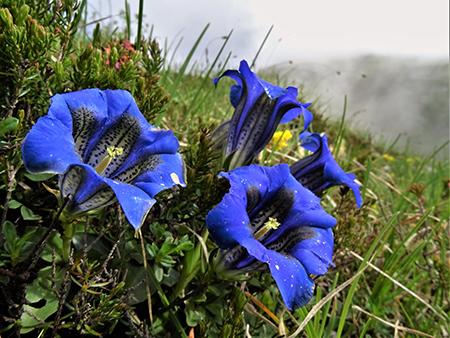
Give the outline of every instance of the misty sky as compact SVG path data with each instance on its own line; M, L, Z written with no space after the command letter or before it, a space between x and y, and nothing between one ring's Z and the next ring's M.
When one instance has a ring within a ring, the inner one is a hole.
M166 38L175 45L181 37L184 37L176 56L183 59L206 24L212 23L195 57L201 61L206 61L205 48L209 50L209 59L213 59L223 42L222 37L235 29L227 46L225 55L232 50L236 65L240 59L252 59L271 26L274 28L260 56L258 66L263 67L288 61L304 61L319 60L332 56L367 53L386 54L432 58L448 58L449 36L448 0L431 0L427 1L407 0L380 0L376 1L350 0L337 1L333 0L313 1L298 0L278 1L276 7L274 1L264 0L196 0L192 1L178 0L152 1L146 0L144 4L145 22L154 25L154 35L162 44ZM96 12L98 17L118 14L124 7L124 0L88 0L88 8L91 15ZM129 0L131 12L138 13L139 0Z
M348 122L391 140L401 132L410 140L413 148L428 152L449 139L448 72L449 42L449 0L380 0L376 1L358 0L329 0L313 1L297 0L281 1L257 0L174 0L156 1L145 0L144 9L147 35L154 24L153 36L168 53L167 60L171 60L176 44L183 38L174 58L178 65L182 63L205 26L211 24L193 58L201 67L212 63L224 41L223 37L234 31L221 57L221 62L232 52L227 68L237 68L241 59L252 61L271 26L274 27L256 63L255 71L260 71L269 68L279 74L284 85L303 86L311 102L316 97L324 104L325 114L339 119L342 113L344 96L348 96ZM93 20L110 15L115 15L108 23L124 25L124 21L116 15L124 8L125 0L88 0L89 18ZM132 13L138 13L139 0L129 0ZM132 22L133 43L137 25L137 19ZM405 136L400 143L406 143Z

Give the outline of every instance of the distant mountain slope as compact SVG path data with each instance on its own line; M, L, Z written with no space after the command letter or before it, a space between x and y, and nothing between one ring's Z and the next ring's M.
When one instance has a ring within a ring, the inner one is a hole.
M347 121L355 124L362 129L368 129L376 136L380 135L388 140L392 140L400 133L405 133L398 146L404 146L408 137L415 152L428 153L449 139L449 65L447 60L427 60L369 55L344 59L332 59L318 63L306 63L279 65L265 70L269 72L276 72L291 84L303 84L305 92L311 97L318 97L320 101L327 104L327 113L334 117L341 117L345 94L348 98Z

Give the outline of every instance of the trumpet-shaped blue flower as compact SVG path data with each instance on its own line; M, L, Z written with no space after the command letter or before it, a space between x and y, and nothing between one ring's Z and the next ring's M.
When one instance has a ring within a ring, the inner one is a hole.
M222 172L219 176L227 178L230 183L230 190L216 207L207 214L206 221L211 237L221 249L216 261L216 267L219 272L229 271L230 275L254 271L263 270L268 266L276 282L286 306L290 309L296 309L307 304L313 295L314 283L309 274L322 275L332 263L333 237L331 229L337 221L320 207L320 199L296 181L289 171L288 164L281 164L274 167L266 167L255 165L235 169L228 172Z
M128 220L134 228L138 228L143 222L152 205L156 202L153 197L162 190L177 185L185 186L184 177L184 163L181 155L177 153L179 146L178 141L171 131L158 129L148 123L140 112L130 93L122 90L109 90L88 89L54 96L47 115L40 118L27 135L22 148L22 156L25 167L30 173L52 173L59 174L59 185L62 199L71 196L64 211L75 216L109 205L118 200L121 205Z
M338 185L343 185L351 189L355 196L356 202L358 209L362 204L362 199L358 183L354 183L356 178L354 174L344 172L337 163L329 150L327 138L325 134L321 137L319 133L313 133L305 132L300 135L301 146L314 153L302 159L291 165L290 170L292 175L305 187L315 193L319 193L331 187Z
M235 110L231 120L224 123L229 129L224 148L224 159L228 158L230 168L234 168L249 164L263 149L270 141L279 123L286 123L303 113L305 130L312 121L312 115L306 108L311 104L302 104L297 101L298 90L294 87L282 88L271 84L257 77L250 69L247 63L244 59L240 64L239 71L233 70L227 70L219 77L212 80L215 85L224 75L231 78L238 83L232 86L230 92L230 100ZM217 130L223 130L220 126ZM212 137L214 142L214 134Z

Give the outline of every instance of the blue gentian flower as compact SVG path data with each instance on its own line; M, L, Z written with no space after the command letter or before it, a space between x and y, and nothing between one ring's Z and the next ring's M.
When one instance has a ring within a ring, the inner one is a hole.
M233 70L227 70L219 77L213 80L215 86L222 77L227 76L236 81L238 85L233 85L230 90L230 100L235 110L231 120L224 123L228 125L228 135L225 143L223 158L230 162L227 168L236 168L250 163L263 149L270 141L279 123L286 123L303 113L305 130L312 122L312 114L306 108L311 104L302 104L297 101L298 90L294 87L282 88L271 84L257 77L250 69L247 63L244 59L240 64L239 71ZM215 141L212 134L213 144Z
M354 194L358 209L362 204L362 199L360 191L360 185L354 182L356 178L354 174L344 172L337 163L329 150L327 138L325 134L321 137L319 133L313 133L305 132L300 135L301 146L314 153L291 165L290 170L292 175L305 187L315 193L320 193L331 187L338 185L343 185L351 189Z
M307 304L313 295L314 283L309 274L322 275L326 273L328 266L332 264L333 236L331 229L336 223L336 219L326 213L320 205L320 199L302 185L291 175L287 164L282 164L272 167L253 165L239 168L226 172L222 172L218 176L227 178L230 183L230 189L223 199L206 217L206 223L212 239L221 249L214 264L219 273L224 274L228 271L231 276L240 273L263 270L268 266L276 282L286 306L290 309L296 309Z
M179 145L178 141L171 131L158 129L148 123L140 112L133 98L129 92L121 90L108 90L88 89L54 96L47 115L40 118L27 135L22 148L22 156L25 167L31 173L52 173L59 174L59 185L62 199L71 195L64 211L74 217L119 201L130 224L137 229L143 222L152 205L156 202L153 197L162 190L177 185L185 186L183 158L177 152Z

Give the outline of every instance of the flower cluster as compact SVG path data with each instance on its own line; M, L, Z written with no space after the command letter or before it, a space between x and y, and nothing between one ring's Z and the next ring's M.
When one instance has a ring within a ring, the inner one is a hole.
M279 131L275 132L269 144L269 147L273 148L274 146L276 151L279 151L288 146L287 140L288 142L292 137L292 133L288 130L284 130L286 131Z
M315 284L310 275L323 275L332 264L333 246L333 234L331 229L337 220L325 212L319 203L323 191L337 185L345 186L353 191L358 209L362 203L360 191L354 175L345 173L336 162L329 150L326 135L305 132L313 118L307 108L310 104L297 102L297 88L281 88L258 78L250 69L246 61L242 61L239 70L228 70L212 81L216 85L224 75L238 82L230 88L230 101L235 110L233 116L218 127L211 137L215 148L222 151L221 163L228 171L218 175L229 180L230 188L222 200L206 217L206 224L212 239L220 249L212 263L219 276L231 277L248 272L269 270L276 282L286 306L291 310L307 305L313 294ZM155 201L154 196L163 190L177 185L186 186L184 162L178 151L179 143L171 131L157 128L149 124L140 112L130 93L120 90L85 89L81 91L54 96L47 115L39 119L25 139L22 149L23 163L30 173L58 173L61 200L68 200L63 211L71 217L77 217L119 201L131 226L137 229L141 226ZM271 147L281 150L292 136L288 129L274 135L279 124L288 122L302 114L304 122L303 132L300 136L301 146L314 153L291 165L281 164L271 167L251 164L261 151L272 141Z
M224 122L212 135L212 141L215 147L222 147L224 168L233 169L218 175L229 180L230 189L221 202L207 215L206 222L212 238L220 249L213 263L217 273L226 277L233 278L242 273L269 270L276 282L286 306L290 309L297 309L307 304L313 295L314 283L310 275L324 275L332 262L333 244L332 228L337 220L325 212L321 206L319 197L324 190L337 185L343 185L353 190L358 208L362 203L359 187L353 174L346 174L337 164L329 150L326 136L305 132L300 135L301 146L314 153L289 166L285 163L272 167L266 167L254 164L247 167L273 137L282 146L281 133L274 136L278 124L287 122L303 113L305 130L312 121L312 115L306 108L310 105L297 102L297 89L290 87L284 89L261 80L250 70L246 62L242 60L239 71L229 70L214 80L214 84L225 75L234 79L238 84L231 87L230 100L235 109L232 119Z

